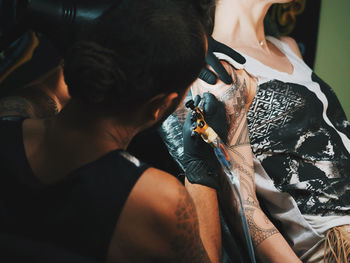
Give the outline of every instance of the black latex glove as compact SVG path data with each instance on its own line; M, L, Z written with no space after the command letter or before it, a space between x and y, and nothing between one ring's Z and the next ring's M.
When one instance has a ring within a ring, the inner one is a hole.
M203 140L200 135L192 136L193 125L195 122L190 111L184 125L183 133L184 143L184 158L185 174L189 182L208 186L217 189L219 185L217 179L218 169L221 169L218 161L211 146L205 142ZM226 119L226 112L224 104L220 101L218 101L214 95L210 93L204 93L202 99L198 94L194 101L196 107L201 102L202 106L201 108L203 112L205 120L210 127L219 135L222 140L226 140L228 132L228 125Z
M232 77L228 74L218 58L215 56L214 52L219 52L225 54L231 58L239 64L244 64L246 61L244 57L231 48L215 40L210 36L208 36L208 50L206 58L206 63L212 67L217 74L220 79L226 84L232 84ZM206 68L203 68L199 75L199 78L208 83L214 85L217 81L217 77L215 73Z

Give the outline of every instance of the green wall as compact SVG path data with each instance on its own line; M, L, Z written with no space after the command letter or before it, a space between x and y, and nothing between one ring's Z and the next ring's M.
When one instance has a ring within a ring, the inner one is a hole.
M334 89L347 115L348 119L350 119L350 0L322 0L318 39L316 52L315 69L316 74L318 75ZM310 2L314 0L306 0Z

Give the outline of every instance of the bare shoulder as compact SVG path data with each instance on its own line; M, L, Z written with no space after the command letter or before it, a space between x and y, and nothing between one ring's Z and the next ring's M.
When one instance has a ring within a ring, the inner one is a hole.
M252 100L255 96L257 87L257 79L253 76L248 73L244 68L240 69L237 69L227 62L225 61L221 61L222 64L228 73L232 76L233 80L233 84L235 85L236 89L240 90L246 94L247 98L247 103L249 106Z
M206 260L198 261L192 260L192 258L199 258L208 257L199 237L198 220L194 204L187 191L181 183L170 174L154 168L149 168L144 173L134 187L127 200L117 223L115 232L109 248L109 256L110 262L207 262ZM183 261L185 257L191 261Z
M302 59L303 59L299 48L297 43L293 38L285 36L284 36L280 38L280 40L289 45L289 46L296 55Z

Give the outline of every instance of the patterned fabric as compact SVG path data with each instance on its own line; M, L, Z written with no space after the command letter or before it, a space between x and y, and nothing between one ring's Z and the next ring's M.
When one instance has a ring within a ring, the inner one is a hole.
M278 190L289 193L295 200L302 214L317 215L350 215L350 125L335 94L329 86L313 73L311 69L299 58L293 53L286 43L271 37L267 38L286 55L293 67L293 72L290 74L273 69L248 56L245 69L258 79L259 87L255 98L248 112L248 124L253 152L262 164L264 168Z
M350 214L350 156L336 130L325 122L322 116L322 104L317 98L315 94L301 85L293 83L287 83L277 80L272 80L260 85L255 99L248 113L250 135L253 151L273 181L277 189L292 194L303 214L324 215L343 215ZM329 104L335 109L328 117L333 120L334 126L350 138L350 127L347 121L338 101L330 89L313 74L313 80L320 84L321 88L329 93L333 97L328 97Z
M350 125L335 94L329 86L314 74L312 70L293 52L287 44L273 37L266 38L286 55L293 67L293 72L289 74L269 67L251 56L244 55L247 61L244 66L245 70L258 80L258 89L254 100L247 114L252 149L255 155L254 164L257 193L267 214L280 230L295 252L302 260L313 256L319 245L324 243L328 230L334 227L350 224ZM224 55L218 54L219 58L225 60Z

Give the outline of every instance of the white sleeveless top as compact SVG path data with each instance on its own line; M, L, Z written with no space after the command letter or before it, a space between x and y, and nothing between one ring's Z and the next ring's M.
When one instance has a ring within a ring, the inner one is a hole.
M262 199L272 217L277 220L276 224L289 242L298 256L305 259L312 252L312 248L324 239L326 231L332 227L350 223L350 125L340 104L331 88L314 74L312 70L295 54L287 44L273 37L266 38L285 54L293 66L292 75L269 67L248 55L242 54L247 60L244 66L245 70L258 79L258 88L256 96L247 114L252 149L257 159L255 163L257 192ZM225 59L225 55L215 54L220 58Z

